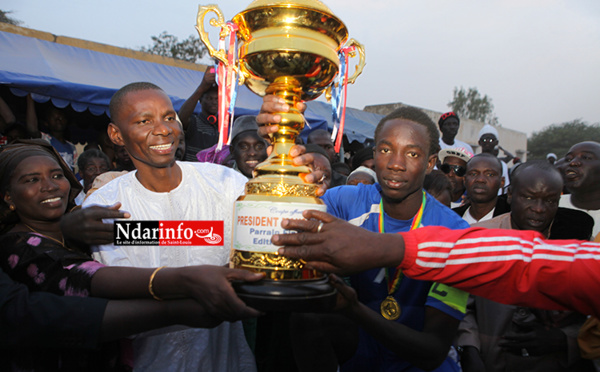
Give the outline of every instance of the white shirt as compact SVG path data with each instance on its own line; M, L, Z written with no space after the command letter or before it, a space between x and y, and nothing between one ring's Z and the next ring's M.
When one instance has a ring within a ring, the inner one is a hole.
M502 166L502 175L504 178L504 187L498 189L498 195L502 195L507 193L508 187L510 184L509 174L507 165L504 161L500 160L500 162Z
M481 220L476 220L470 213L470 206L465 212L463 216L463 218L466 222L470 224L470 225L479 222L481 222L492 219L495 209L495 207L487 214L480 219Z
M84 202L84 207L92 205L111 205L118 201L122 203L121 209L131 214L131 220L224 220L224 246L122 246L106 245L93 247L94 258L110 266L158 267L163 266L176 267L194 265L225 265L228 261L231 245L232 219L234 202L243 192L247 178L229 168L211 163L199 163L177 162L182 171L182 181L175 189L165 193L152 192L144 187L137 179L134 171L113 180L89 196ZM135 370L181 371L256 371L255 361L245 339L241 322L231 323L225 322L213 329L189 329L155 335L150 332L134 338Z

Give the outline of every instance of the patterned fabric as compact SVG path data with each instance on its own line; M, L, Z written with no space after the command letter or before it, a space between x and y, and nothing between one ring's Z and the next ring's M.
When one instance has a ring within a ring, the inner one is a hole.
M104 266L81 252L71 251L54 241L38 234L27 232L15 232L6 234L0 237L0 266L13 280L26 285L30 292L49 292L57 295L87 297L90 293L92 277L96 271ZM46 344L41 347L32 346L11 350L1 350L0 355L0 370L71 371L103 371L109 368L109 364L115 355L111 354L110 346L105 346L99 351L86 351L74 348L82 345L80 332L92 329L90 323L73 316L66 320L65 328L74 328L70 332L70 336L64 335L61 343ZM49 312L35 321L42 323L57 317L52 312L53 306L48 303L53 300L46 298ZM98 323L102 317L90 312L90 319ZM20 316L32 316L23 308L19 308ZM80 310L84 309L84 304L76 305Z
M36 233L22 232L8 233L0 237L0 247L1 267L14 280L24 284L32 291L40 291L49 292L59 295L85 297L89 296L92 277L98 269L104 266L81 252L68 250L52 240Z

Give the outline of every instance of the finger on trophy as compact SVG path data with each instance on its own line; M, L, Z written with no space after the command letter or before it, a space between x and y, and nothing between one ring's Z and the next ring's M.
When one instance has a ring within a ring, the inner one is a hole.
M319 226L322 222L318 220L294 219L283 219L281 225L284 229L302 232L306 231L309 232L316 232Z
M280 126L276 125L267 124L261 125L259 121L258 135L264 139L271 145L272 145L273 139L273 134L277 132ZM267 148L267 153L269 156L272 150L272 146L269 146L269 148ZM257 123L258 121L258 115L257 117Z

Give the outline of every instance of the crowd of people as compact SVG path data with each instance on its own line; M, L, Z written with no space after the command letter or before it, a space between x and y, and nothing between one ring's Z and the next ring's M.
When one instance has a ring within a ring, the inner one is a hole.
M488 124L480 130L477 155L470 144L456 139L461 119L453 112L444 113L437 124L418 108L402 107L382 118L374 132L374 146L363 146L346 159L335 152L330 132L317 129L290 152L295 165L307 165L311 170L305 181L316 183L329 213L306 211L307 220L284 220L282 227L299 232L272 237L282 254L304 259L310 265L331 275L330 282L339 291L335 311L319 314L264 314L245 305L235 294L231 281L260 281L263 275L226 268L231 247L232 207L257 165L267 159L268 139L288 107L280 97L265 96L259 115L235 118L230 144L218 149L215 73L207 71L198 87L177 113L165 91L152 83L130 83L116 92L111 100L106 135L111 145L100 137L80 154L68 139L68 123L63 111L52 106L41 111L28 96L22 125L5 102L0 100L1 130L8 142L0 153L0 240L0 349L2 370L341 371L507 371L595 371L600 357L600 304L595 293L600 293L600 245L585 242L600 238L600 143L591 141L574 144L567 154L519 163L499 145L499 132ZM113 239L113 222L118 219L224 221L223 246L118 246ZM198 101L203 111L192 114Z

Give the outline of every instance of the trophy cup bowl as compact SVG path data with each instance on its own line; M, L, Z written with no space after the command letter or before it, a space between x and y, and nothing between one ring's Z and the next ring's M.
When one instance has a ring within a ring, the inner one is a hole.
M264 311L273 310L298 312L325 310L334 307L336 293L324 274L304 267L303 261L283 257L277 254L277 247L269 243L272 235L285 232L280 226L282 218L302 218L302 211L308 209L327 210L317 195L318 185L305 183L299 174L310 173L310 168L294 166L288 153L304 126L305 118L295 107L298 102L316 99L330 86L340 71L339 51L343 47L353 45L359 52L361 60L349 82L353 82L364 67L364 48L354 40L349 41L346 26L319 0L256 0L231 20L237 27L236 35L239 45L235 67L241 82L258 95L273 94L284 99L291 109L287 112L278 113L282 118L277 132L272 135L273 151L267 159L256 167L253 178L246 185L245 194L236 201L233 223L233 245L229 267L265 273L266 279L255 283L233 283L237 293L248 305ZM228 31L220 9L215 5L199 6L197 29L210 54L227 65L228 61L224 51L213 48L204 29L204 19L211 11L217 18L210 19L210 26L221 27L221 36Z

